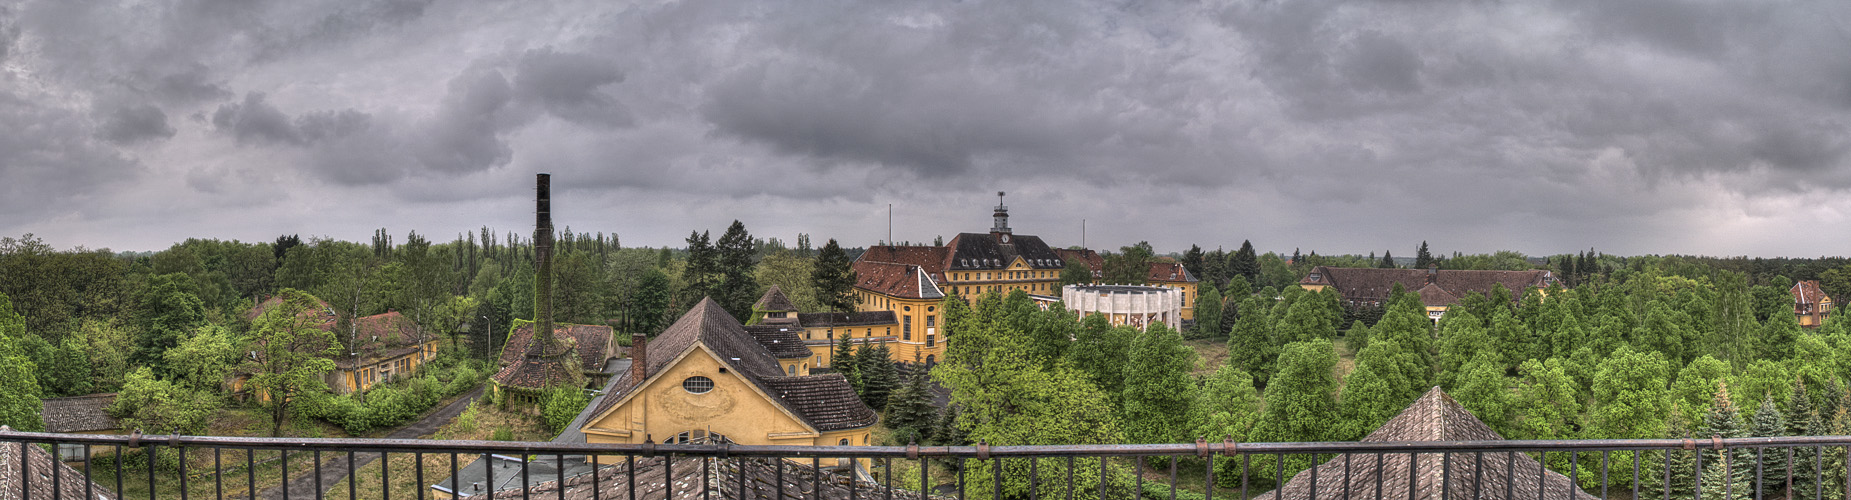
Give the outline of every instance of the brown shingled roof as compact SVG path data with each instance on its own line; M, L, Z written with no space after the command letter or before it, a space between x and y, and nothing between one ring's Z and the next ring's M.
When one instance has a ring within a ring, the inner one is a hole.
M780 359L795 359L808 358L814 354L805 345L803 341L797 334L801 327L790 325L749 325L743 327L761 346L766 348L771 354Z
M62 463L55 462L49 452L37 445L14 442L0 442L0 500L13 500L27 497L48 499L53 498L54 489L68 498L72 497L83 498L83 493L86 489L86 481L84 473ZM88 488L99 500L110 500L120 497L100 483L89 482ZM21 473L22 451L30 474ZM0 426L0 432L13 432L12 427ZM29 490L22 488L22 475ZM57 467L55 474L52 467Z
M1420 269L1347 268L1319 266L1298 283L1302 285L1329 285L1336 289L1344 299L1354 301L1386 301L1394 285L1399 283L1405 290L1416 291L1428 286L1428 270ZM1548 287L1552 281L1549 271L1440 270L1435 274L1434 285L1457 298L1470 293L1490 294L1496 286L1502 286L1510 292L1513 300L1520 299L1526 289Z
M116 400L116 393L104 393L70 397L43 399L41 415L47 432L64 433L97 431L119 429L120 425L116 419L108 415L106 409Z
M1478 458L1455 453L1448 464L1443 454L1419 454L1413 476L1413 499L1465 498L1503 498L1507 487L1516 498L1554 500L1592 500L1596 498L1576 488L1568 478L1553 471L1543 471L1540 463L1523 453L1487 453ZM1408 454L1383 454L1379 466L1374 456L1339 457L1297 474L1280 489L1258 495L1255 500L1278 500L1281 491L1288 500L1310 500L1314 498L1374 498L1379 484L1382 499L1410 499L1410 458ZM1475 441L1504 439L1438 388L1434 388L1362 441L1371 442ZM1317 476L1315 496L1312 491L1312 474ZM1544 489L1538 496L1539 482ZM1445 481L1449 473L1454 480Z
M594 372L602 370L606 359L606 352L613 330L610 326L601 325L554 324L555 339L572 339L573 345L581 362L580 370ZM511 333L499 361L505 366L511 365L525 356L531 343L535 341L533 323L526 323Z
M794 312L798 309L783 292L779 286L774 284L769 286L765 293L762 296L752 307L755 311L772 312Z
M1200 281L1190 273L1183 264L1171 261L1150 262L1150 270L1147 280L1155 282L1195 282Z
M776 403L820 431L865 427L878 422L878 416L855 396L847 381L839 375L814 375L798 377L785 377L773 354L750 335L737 320L710 298L705 298L647 345L647 364L644 377L651 377L668 367L677 357L698 345L703 345L742 378L755 385ZM624 388L604 399L592 415L602 415L624 400L639 384L630 380L631 372L624 372L613 386ZM844 410L843 405L859 405L859 410Z
M1102 272L1103 266L1103 257L1095 251L1088 249L1077 250L1069 249L1054 249L1055 253L1065 260L1072 261L1078 261L1084 264L1095 273Z

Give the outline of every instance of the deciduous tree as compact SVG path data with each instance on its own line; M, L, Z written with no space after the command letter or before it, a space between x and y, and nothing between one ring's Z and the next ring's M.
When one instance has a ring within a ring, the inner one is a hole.
M1132 342L1126 366L1124 394L1124 426L1128 438L1134 443L1158 443L1183 442L1189 435L1188 421L1190 405L1195 398L1195 381L1190 374L1196 359L1194 351L1185 346L1175 330L1159 323L1150 325Z
M329 390L321 376L336 367L329 357L339 353L340 343L333 334L324 328L325 317L320 313L319 300L307 293L292 288L279 291L280 304L267 310L255 320L252 326L250 347L255 358L245 362L253 374L247 385L271 410L273 421L271 437L279 437L293 402L305 395Z

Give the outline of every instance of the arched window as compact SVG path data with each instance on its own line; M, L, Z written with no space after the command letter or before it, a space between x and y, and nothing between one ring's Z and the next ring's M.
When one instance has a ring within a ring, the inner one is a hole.
M851 442L849 438L841 438L838 443L839 446L850 446Z

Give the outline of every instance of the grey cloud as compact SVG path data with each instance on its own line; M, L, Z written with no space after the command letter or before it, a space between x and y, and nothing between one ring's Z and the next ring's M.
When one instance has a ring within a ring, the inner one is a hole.
M211 81L211 71L205 65L196 63L177 71L165 74L153 79L152 94L167 101L187 103L223 99L234 95L220 83Z
M94 140L89 128L90 121L80 113L28 101L15 94L0 92L0 224L12 225L50 214L66 214L85 211L90 196L136 180L143 171L143 165Z
M513 91L501 71L491 68L474 68L450 80L449 91L436 115L431 119L417 149L417 156L424 166L442 172L456 174L473 172L507 164L514 153L500 134L513 118L504 113L513 98Z
M557 52L549 48L528 51L519 58L512 88L521 98L535 101L549 113L567 120L588 124L620 126L632 124L632 120L627 110L611 96L601 91L603 87L622 82L624 75L612 61L589 54Z
M122 145L151 140L171 138L177 132L167 122L166 114L158 107L146 104L137 106L120 106L107 113L100 127L97 131L97 136L113 143Z
M288 115L265 101L265 95L260 92L251 92L239 103L228 103L220 105L212 115L212 123L219 131L231 134L240 144L257 143L275 143L296 144L302 141Z
M1358 34L1351 42L1343 63L1342 73L1349 79L1351 86L1399 93L1416 92L1421 90L1420 74L1423 64L1419 55L1400 41L1373 30L1369 30Z

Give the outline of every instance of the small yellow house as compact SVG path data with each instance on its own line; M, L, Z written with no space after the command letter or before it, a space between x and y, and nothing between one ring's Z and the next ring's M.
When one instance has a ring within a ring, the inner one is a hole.
M437 356L440 336L427 334L417 324L396 311L352 319L348 331L337 331L337 314L324 302L319 302L316 309L301 312L300 317L307 321L318 323L319 328L333 332L340 347L340 354L328 357L335 362L337 368L324 375L324 381L337 395L367 390L380 383L411 374L421 365ZM259 303L245 314L246 320L254 320L269 310L282 304L282 297L272 297ZM227 385L233 394L243 394L249 373L238 372L233 374ZM267 400L267 395L255 394L259 400Z
M1833 306L1832 298L1822 290L1819 280L1806 280L1795 283L1789 290L1794 300L1794 312L1800 325L1809 328L1820 326L1831 313Z
M651 342L633 343L631 371L618 377L611 390L581 428L589 443L673 443L702 438L749 445L868 445L879 416L859 399L846 379L839 374L789 376L776 355L710 298L700 302Z

